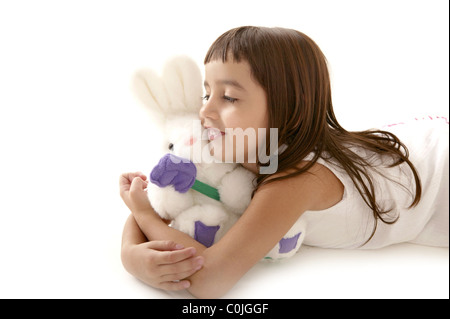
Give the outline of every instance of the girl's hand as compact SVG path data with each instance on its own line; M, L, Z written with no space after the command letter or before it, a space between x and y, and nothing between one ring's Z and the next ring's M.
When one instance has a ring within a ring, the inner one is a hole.
M120 176L119 187L120 185L120 193L121 197L127 206L132 212L145 211L152 209L147 195L147 186L148 184L147 177L143 174L139 172L135 172L133 173L125 173Z
M135 245L126 245L122 247L122 261L127 271L145 283L153 287L171 291L182 290L189 287L190 283L186 278L193 274L201 268L205 259L202 256L194 257L196 251L194 247L184 248L172 241L151 241Z

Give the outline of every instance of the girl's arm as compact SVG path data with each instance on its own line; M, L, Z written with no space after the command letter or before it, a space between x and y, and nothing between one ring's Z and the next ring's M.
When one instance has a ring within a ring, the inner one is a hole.
M182 244L186 247L195 247L197 253L204 257L204 266L189 278L191 283L189 290L193 295L202 298L217 298L226 293L248 270L268 253L292 226L305 210L320 210L330 207L341 200L343 192L342 185L330 171L318 163L311 171L314 174L305 174L292 178L267 184L259 188L246 211L221 240L210 248L206 248L187 235L166 225L150 207L132 210L137 222L149 240L156 240L169 239ZM131 197L140 197L139 192L145 193L137 180L136 187L132 187Z
M186 289L190 284L189 280L183 280L197 271L203 263L203 257L194 257L196 252L194 248L184 248L178 244L170 240L152 241L148 241L135 221L131 214L127 220L124 227L123 234L121 254L122 263L127 271L134 276L152 287L168 290L179 290Z
M185 248L180 244L170 240L156 240L148 241L147 237L143 234L134 217L130 215L125 224L122 237L121 257L123 265L128 272L145 283L153 287L168 290L177 290L186 289L190 284L189 280L183 280L199 270L203 264L204 258L201 256L195 257L196 251L193 247ZM121 195L129 194L131 182L135 177L139 177L145 183L146 177L139 173L130 173L128 174L123 174L120 181ZM164 221L167 225L169 221Z

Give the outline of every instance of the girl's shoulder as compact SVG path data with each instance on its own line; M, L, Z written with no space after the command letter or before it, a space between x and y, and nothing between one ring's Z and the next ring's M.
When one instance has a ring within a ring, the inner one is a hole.
M300 205L303 211L315 211L328 209L341 201L344 193L344 185L336 175L327 167L319 163L314 163L312 167L306 172L302 174L284 179L274 181L261 186L258 192L263 192L267 194L276 195L274 198L281 198L289 204L294 205ZM293 171L279 172L274 174L266 180L274 179L288 175ZM304 167L309 162L303 161L298 165L298 169Z

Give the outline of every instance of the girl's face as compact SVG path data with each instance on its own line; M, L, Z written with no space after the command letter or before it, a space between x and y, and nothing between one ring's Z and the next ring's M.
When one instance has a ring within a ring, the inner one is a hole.
M267 129L268 125L267 102L266 94L263 88L252 78L250 66L246 61L238 62L229 61L224 63L218 60L205 64L205 102L200 111L200 118L205 129L207 129L210 149L212 155L219 160L230 162L239 162L249 169L255 171L258 147L265 137L265 131L260 130L258 135L258 129Z

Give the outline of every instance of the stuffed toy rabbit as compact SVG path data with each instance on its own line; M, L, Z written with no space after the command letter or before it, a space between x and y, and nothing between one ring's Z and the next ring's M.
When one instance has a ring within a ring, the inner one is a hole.
M161 217L172 221L171 226L189 235L207 247L217 242L237 220L249 205L255 185L255 175L236 163L219 163L209 153L207 132L201 125L198 114L202 104L202 80L199 68L191 59L181 56L167 61L161 77L150 69L141 69L134 75L132 87L136 96L144 104L157 125L162 129L165 139L166 153L150 173L150 182L148 188L148 195L153 208ZM277 259L291 256L299 249L304 236L304 225L299 220L269 253L264 259Z

